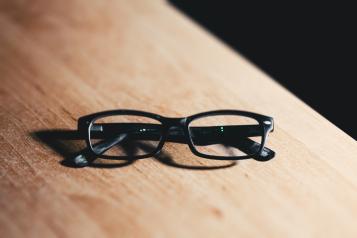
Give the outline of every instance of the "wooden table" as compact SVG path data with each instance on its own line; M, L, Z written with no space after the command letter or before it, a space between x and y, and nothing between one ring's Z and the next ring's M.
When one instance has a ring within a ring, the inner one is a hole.
M48 0L28 1L4 1L0 1L0 177L0 237L7 237L220 237L357 237L357 145L355 141L306 105L242 57L163 1L116 0L112 1L77 0L57 1ZM84 141L66 138L56 139L53 135L61 134L62 130L75 130L77 118L86 114L113 108L129 108L154 112L167 116L184 116L207 110L227 108L246 110L273 116L275 120L275 131L270 137L269 146L277 152L276 157L268 162L245 160L235 164L225 161L206 160L193 156L186 145L168 144L163 156L133 162L127 161L107 164L99 163L78 170L67 163L71 156L84 147Z

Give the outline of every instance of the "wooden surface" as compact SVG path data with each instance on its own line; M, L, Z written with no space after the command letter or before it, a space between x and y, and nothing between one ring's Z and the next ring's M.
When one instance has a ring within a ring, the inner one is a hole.
M0 2L0 198L0 237L7 237L275 237L357 237L357 147L356 142L244 59L182 15L164 1L105 1L83 0L51 1L47 0L27 1L4 1ZM83 115L112 108L128 108L149 111L168 116L184 116L207 110L228 108L252 111L273 116L275 120L275 130L269 139L269 146L278 153L273 160L264 163L251 160L242 161L236 164L206 160L193 156L186 145L167 144L163 156L133 162L122 161L117 164L104 164L100 161L90 167L75 169L66 162L75 152L83 148L84 142L76 140L56 140L52 135L53 130L76 130L76 119Z

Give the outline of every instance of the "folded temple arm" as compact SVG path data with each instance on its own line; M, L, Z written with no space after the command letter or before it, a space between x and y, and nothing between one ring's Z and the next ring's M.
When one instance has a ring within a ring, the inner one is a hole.
M259 150L261 145L248 137L262 136L263 130L260 125L228 125L225 126L189 127L193 144L199 146L217 144L222 144L226 146L230 146L235 147L247 154L255 154ZM151 140L156 141L160 140L162 133L162 126L158 124L140 123L97 123L91 126L91 138L96 139L103 139L103 141L96 144L93 148L96 154L101 154L113 146L126 139L133 140ZM187 140L182 130L173 128L169 130L166 140L170 142L183 143L187 143ZM257 158L265 160L272 158L275 153L270 149L265 147Z

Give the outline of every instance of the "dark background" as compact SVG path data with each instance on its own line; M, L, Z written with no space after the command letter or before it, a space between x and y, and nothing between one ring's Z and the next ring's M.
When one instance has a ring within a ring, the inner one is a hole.
M247 2L233 1L196 1L170 0L172 4L238 51L270 75L276 80L333 123L357 140L356 96L357 91L354 85L357 81L356 64L356 37L357 31L355 7L340 1L332 3L322 2L296 2L288 1L284 4L265 3L252 1Z

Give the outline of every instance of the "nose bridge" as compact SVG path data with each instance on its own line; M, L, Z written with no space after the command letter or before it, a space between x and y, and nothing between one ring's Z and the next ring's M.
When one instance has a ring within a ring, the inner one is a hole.
M185 140L185 136L184 138L185 133L184 131L184 127L186 120L186 118L167 118L166 124L167 128L166 134L167 138L167 140L178 141L184 142Z
M186 118L167 118L167 123L168 129L175 128L183 128L184 124L185 124Z

